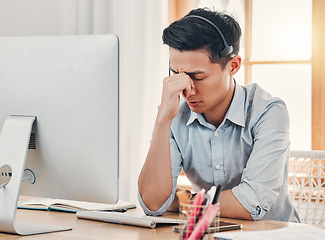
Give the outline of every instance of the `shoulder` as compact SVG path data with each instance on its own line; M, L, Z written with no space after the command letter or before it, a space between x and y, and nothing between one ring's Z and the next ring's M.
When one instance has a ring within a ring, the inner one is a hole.
M281 99L277 97L272 96L272 95L257 84L253 83L245 87L243 87L246 94L246 103L245 110L246 108L247 117L253 122L257 121L264 115L269 112L273 114L275 118L278 117L283 118L288 116L287 108L285 102Z
M243 88L247 89L246 90L246 98L252 101L250 101L254 110L268 105L272 103L285 103L280 98L272 96L271 94L262 88L262 87L255 83L253 83Z

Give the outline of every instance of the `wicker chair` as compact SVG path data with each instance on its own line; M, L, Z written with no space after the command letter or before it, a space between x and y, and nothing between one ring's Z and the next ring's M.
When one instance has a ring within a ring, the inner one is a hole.
M316 151L291 151L290 156L289 183L289 195L300 216L302 223L312 224L314 225L325 226L325 151Z

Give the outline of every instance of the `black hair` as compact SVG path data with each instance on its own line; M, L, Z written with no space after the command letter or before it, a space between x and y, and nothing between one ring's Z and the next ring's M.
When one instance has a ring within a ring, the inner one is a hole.
M220 12L212 11L206 8L200 8L191 11L184 17L170 24L163 32L163 43L180 51L193 51L202 49L207 50L210 56L210 61L213 63L219 63L223 69L234 54L237 55L239 51L241 28L234 18L230 15L224 12ZM220 57L220 53L225 47L223 40L217 30L209 23L199 18L189 17L188 16L192 15L200 16L210 21L217 26L223 35L227 43L233 47L232 53L224 57Z

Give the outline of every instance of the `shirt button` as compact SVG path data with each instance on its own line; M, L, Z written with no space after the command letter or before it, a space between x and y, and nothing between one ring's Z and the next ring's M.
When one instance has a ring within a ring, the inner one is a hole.
M218 170L222 167L220 166L222 165L218 164L214 167Z
M214 136L218 136L218 132L216 130L214 133Z

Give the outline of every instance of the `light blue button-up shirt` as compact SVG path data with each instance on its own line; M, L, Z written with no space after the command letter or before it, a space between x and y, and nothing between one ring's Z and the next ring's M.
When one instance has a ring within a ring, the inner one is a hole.
M221 185L224 190L231 189L234 195L249 212L254 220L267 219L298 222L299 218L288 197L288 176L289 144L289 116L284 102L278 98L273 97L256 84L252 84L246 87L236 84L233 99L223 121L218 128L207 122L202 114L192 112L185 101L181 102L178 114L172 121L170 136L171 155L173 184L174 184L172 193L165 203L155 212L150 210L144 205L140 193L138 196L139 202L147 215L162 215L174 200L178 176L183 168L186 175L191 182L194 190L198 191L203 188L209 189L214 185Z

